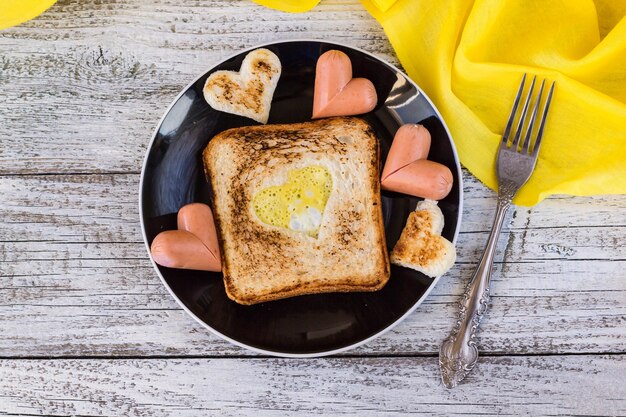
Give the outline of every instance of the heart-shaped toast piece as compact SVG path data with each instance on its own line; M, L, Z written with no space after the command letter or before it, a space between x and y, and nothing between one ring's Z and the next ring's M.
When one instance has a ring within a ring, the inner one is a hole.
M395 264L413 269L433 278L445 274L452 266L456 259L456 253L454 245L449 241L441 236L444 224L444 217L435 200L425 200L418 203L415 211L411 212L399 239L391 252L390 261Z
M377 96L375 88L370 80L363 78L352 78L352 64L350 58L343 52L336 50L330 50L321 55L317 61L314 94L313 110L312 119L335 116L346 116L363 114L373 110L377 103Z
M281 62L275 54L267 49L262 48L249 52L243 61L239 72L222 70L215 72L208 77L203 89L205 99L211 107L217 110L250 118L264 124L268 121L273 95L281 73Z
M180 209L177 216L178 230L170 230L159 233L152 242L151 253L155 262L160 265L172 268L190 269L210 271L221 271L221 264L219 247L214 220L210 207L201 203L193 203L185 206Z
M440 200L450 193L453 183L453 176L449 168L442 164L427 160L431 142L431 135L424 126L417 124L405 124L397 131L388 154L381 178L381 188L388 190L434 200Z
M252 204L257 217L264 223L293 230L297 232L303 232L317 238L325 207L332 190L332 177L325 167L313 165L302 168L289 171L287 181L283 184L270 186L262 189L255 194L252 200Z

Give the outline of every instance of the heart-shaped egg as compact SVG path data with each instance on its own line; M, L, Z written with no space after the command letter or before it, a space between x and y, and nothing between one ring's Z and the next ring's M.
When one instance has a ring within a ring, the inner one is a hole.
M255 213L261 221L267 224L309 234L310 236L317 237L322 222L322 218L327 202L332 190L332 178L330 173L324 166L312 165L302 168L289 171L287 180L283 185L270 186L262 189L253 196L252 203Z

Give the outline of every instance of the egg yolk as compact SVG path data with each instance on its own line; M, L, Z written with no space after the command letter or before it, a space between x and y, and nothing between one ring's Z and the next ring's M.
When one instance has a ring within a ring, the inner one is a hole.
M287 182L283 185L267 187L259 191L253 198L252 202L254 210L261 221L268 224L306 233L312 236L317 237L324 210L332 189L332 178L327 169L321 166L314 165L292 170L288 174Z

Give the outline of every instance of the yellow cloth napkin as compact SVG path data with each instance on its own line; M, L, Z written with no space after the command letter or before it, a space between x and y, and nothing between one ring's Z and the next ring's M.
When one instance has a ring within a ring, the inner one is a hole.
M309 10L316 6L319 2L319 0L253 0L254 2L264 6L279 10L290 12L304 12Z
M55 3L57 0L0 0L0 30L20 24L37 16L42 13Z
M532 205L552 194L591 195L626 193L626 2L610 0L504 0L361 0L365 7L382 25L407 73L434 101L450 129L464 166L491 188L496 188L495 154L523 72L557 81L536 170L515 199L515 204ZM279 0L254 0L278 9L284 3ZM317 1L302 1L303 9L314 7Z

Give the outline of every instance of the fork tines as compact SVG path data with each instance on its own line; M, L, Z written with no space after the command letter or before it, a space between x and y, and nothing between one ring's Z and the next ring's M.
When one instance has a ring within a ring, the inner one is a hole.
M531 143L536 119L543 96L546 79L542 81L538 94L533 99L533 92L537 77L534 76L525 97L524 104L520 114L517 112L524 89L526 78L526 74L524 74L516 97L502 138L502 142L501 146L509 148L520 153L520 140L521 142L521 152L525 154L531 153L534 157L538 153L545 124L548 111L554 90L555 82L553 81L544 103L541 119L536 134L534 142L531 149ZM510 144L509 141L512 127L516 119L517 121L516 129ZM531 103L533 103L532 115L529 119L526 116Z

